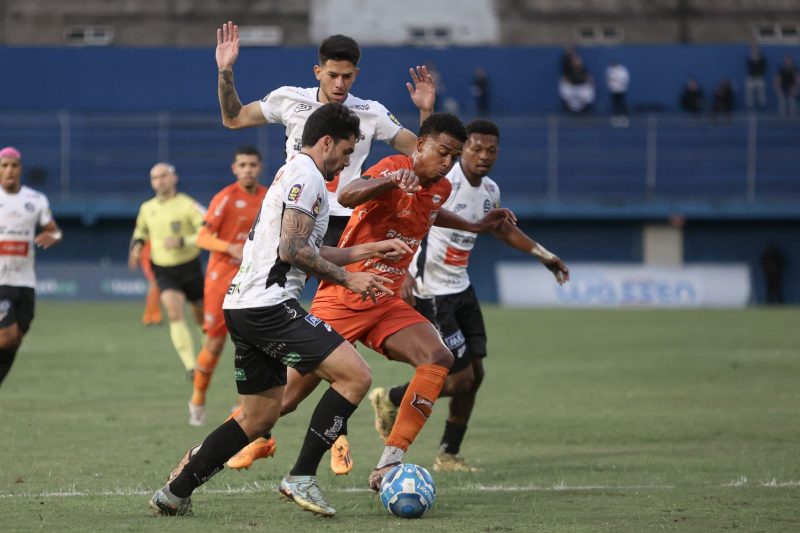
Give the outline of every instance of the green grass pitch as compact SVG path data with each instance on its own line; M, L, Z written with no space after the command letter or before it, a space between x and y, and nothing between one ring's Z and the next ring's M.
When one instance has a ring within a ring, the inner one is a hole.
M366 478L382 450L367 401L362 404L349 423L355 470L347 477L335 478L324 463L320 471L321 487L339 515L327 521L280 500L274 487L295 459L310 413L322 388L276 427L278 455L244 472L222 471L194 496L195 517L161 518L151 517L146 502L184 451L225 418L235 398L230 345L226 349L209 392L209 424L201 429L188 427L186 403L191 393L165 327L144 329L139 323L141 304L40 303L33 328L0 392L0 531L407 531L510 532L547 531L800 531L800 309L738 311L603 311L507 310L485 306L490 345L486 379L461 453L483 471L473 474L434 474L438 491L437 506L423 520L405 521L390 516L366 489ZM407 455L407 461L429 466L436 452L448 406L443 399ZM377 386L406 382L412 370L365 351Z

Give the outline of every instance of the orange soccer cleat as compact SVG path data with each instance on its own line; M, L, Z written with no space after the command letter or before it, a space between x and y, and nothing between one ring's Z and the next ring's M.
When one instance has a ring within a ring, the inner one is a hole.
M270 457L274 455L276 450L276 444L273 436L268 439L259 437L237 453L225 463L226 467L232 469L248 469L256 460Z
M350 448L349 443L345 435L340 435L334 443L331 449L331 470L337 475L347 475L353 469L353 462L350 455Z

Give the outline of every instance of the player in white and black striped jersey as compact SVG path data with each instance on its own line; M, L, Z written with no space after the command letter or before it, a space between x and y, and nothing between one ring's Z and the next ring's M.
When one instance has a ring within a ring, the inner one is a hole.
M449 414L439 452L434 464L434 470L470 471L475 470L458 454L484 373L483 358L487 355L485 326L480 306L466 269L477 237L474 233L433 226L409 269L409 274L401 294L407 301L415 300L415 308L436 326L445 343L454 355L454 361L440 396L451 397ZM498 127L488 120L476 119L466 126L468 135L460 160L446 176L452 184L452 193L442 207L451 211L470 221L480 220L489 210L500 206L500 189L488 175L498 156L500 135ZM553 274L560 285L569 279L569 271L563 262L521 231L516 225L504 224L493 235L515 249L534 255ZM409 384L388 389L376 388L369 395L376 415L376 428L385 439L394 423L394 416Z

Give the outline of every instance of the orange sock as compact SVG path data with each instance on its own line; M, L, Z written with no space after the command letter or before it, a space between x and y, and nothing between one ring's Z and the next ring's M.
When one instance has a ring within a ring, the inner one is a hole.
M209 386L212 375L220 357L216 357L204 347L199 353L195 364L194 381L194 389L191 402L196 405L205 405L205 400L206 392Z
M431 414L433 406L441 391L448 373L448 369L438 365L429 364L418 366L414 375L402 399L394 425L386 442L386 446L392 446L406 450L413 441Z
M162 322L162 315L159 302L160 292L158 288L155 284L151 284L148 290L146 300L146 305L142 321L145 324L156 324Z

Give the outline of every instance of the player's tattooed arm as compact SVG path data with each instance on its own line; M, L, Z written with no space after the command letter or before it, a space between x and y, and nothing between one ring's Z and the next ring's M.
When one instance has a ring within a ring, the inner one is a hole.
M282 261L289 263L316 277L339 284L344 284L348 273L342 268L324 259L310 246L308 242L314 228L315 220L309 215L297 209L285 209L282 220L281 233L279 245L279 254Z
M218 69L218 96L224 126L234 129L256 126L266 123L258 101L243 106L235 89L233 71L233 66L238 56L239 48L239 28L230 21L217 30L217 41L216 58Z
M219 70L218 83L218 94L223 120L237 118L243 106L234 87L233 74L232 70Z
M362 299L369 298L376 302L379 293L394 294L384 284L392 283L389 279L378 275L366 272L348 272L342 268L324 259L309 245L308 240L314 228L314 218L296 209L286 209L283 214L279 253L280 259L293 265L314 276L343 286L353 292L361 295Z

